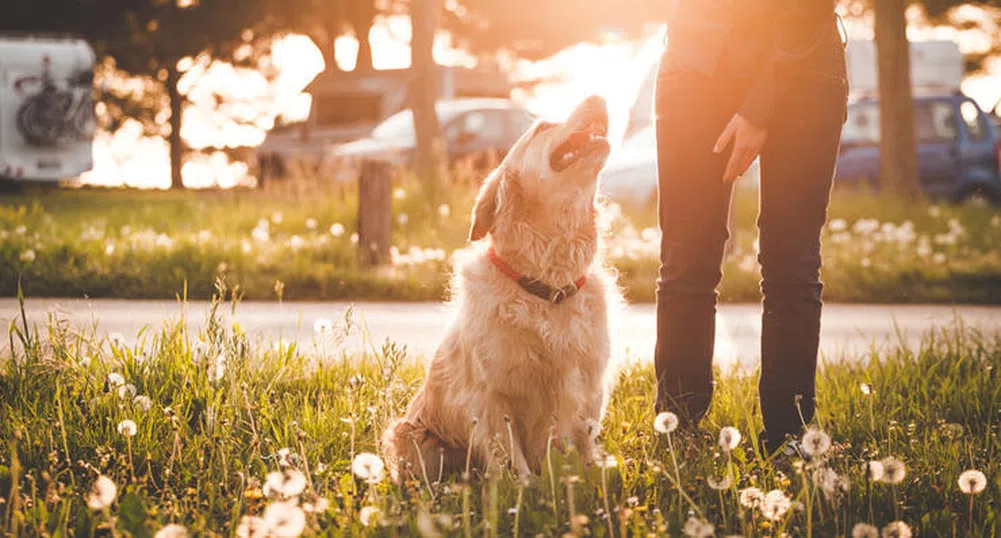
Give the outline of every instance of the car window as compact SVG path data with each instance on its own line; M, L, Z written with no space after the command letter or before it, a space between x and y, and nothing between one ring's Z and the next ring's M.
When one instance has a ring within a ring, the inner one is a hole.
M492 143L505 141L506 135L506 119L503 111L495 110L475 110L463 114L448 125L445 132L445 136L449 141L456 142L464 135L469 136L475 141Z
M924 101L915 103L914 112L915 133L918 143L938 143L955 141L958 137L957 122L955 111L950 101ZM848 117L842 133L842 142L858 145L875 145L879 143L880 135L880 116L878 103L861 103L850 107Z
M961 104L960 113L962 119L966 127L969 138L971 142L983 142L988 140L989 134L983 120L980 110L973 101L966 100Z

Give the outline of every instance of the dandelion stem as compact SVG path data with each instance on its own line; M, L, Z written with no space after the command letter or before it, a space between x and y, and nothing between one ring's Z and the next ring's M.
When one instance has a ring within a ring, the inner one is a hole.
M606 476L607 470L605 465L601 465L601 478L602 494L605 514L610 538L615 536L614 530L612 525L610 507L608 497L607 479Z
M519 528L520 522L521 506L523 501L524 487L522 484L519 484L515 509L513 529L512 530L512 536L519 537Z
M546 452L547 467L549 475L550 487L552 495L552 504L554 521L559 521L558 510L558 493L555 486L555 476L553 471L551 453L553 436L552 431L547 441Z

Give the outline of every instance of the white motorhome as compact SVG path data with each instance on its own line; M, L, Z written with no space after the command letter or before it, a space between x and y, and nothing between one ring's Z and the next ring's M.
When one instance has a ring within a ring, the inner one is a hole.
M25 36L0 34L0 178L11 180L55 181L80 175L93 167L93 142L95 127L93 88L95 54L85 40L67 37Z

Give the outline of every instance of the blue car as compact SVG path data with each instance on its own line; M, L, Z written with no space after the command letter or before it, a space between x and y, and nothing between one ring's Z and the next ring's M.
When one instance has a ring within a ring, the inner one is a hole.
M918 150L918 165L921 184L924 190L930 197L959 202L980 198L1001 205L1001 134L990 116L984 113L976 103L962 94L914 98L914 116ZM873 99L861 99L850 104L847 121L843 130L841 151L835 183L840 186L864 186L879 190L880 164L879 135L879 102Z

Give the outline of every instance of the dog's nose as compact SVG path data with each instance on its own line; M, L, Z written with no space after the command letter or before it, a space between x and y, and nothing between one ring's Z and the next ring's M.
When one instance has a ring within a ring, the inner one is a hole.
M583 105L587 107L599 107L602 109L608 108L605 100L602 96L598 95L592 95L586 99Z

